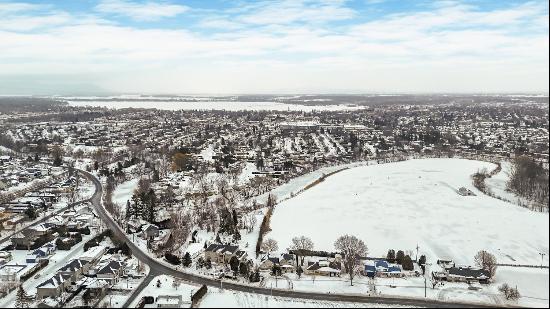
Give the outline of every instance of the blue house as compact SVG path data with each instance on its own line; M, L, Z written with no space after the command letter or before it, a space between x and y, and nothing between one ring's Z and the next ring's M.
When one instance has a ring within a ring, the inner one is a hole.
M373 265L365 265L365 272L366 276L370 278L374 278L376 274L376 267Z
M388 269L389 267L389 265L387 261L383 260L377 260L375 264L377 270L380 271L384 271Z
M381 276L385 277L396 276L400 277L400 276L404 275L400 266L396 264L391 264L384 260L377 260L375 261L368 261L365 265L364 274L368 277L373 278L377 276Z
M33 255L37 257L38 258L43 258L47 256L48 256L48 252L45 250L41 248L34 250L32 254Z
M28 263L38 263L39 259L36 255L32 254L25 256L25 262Z

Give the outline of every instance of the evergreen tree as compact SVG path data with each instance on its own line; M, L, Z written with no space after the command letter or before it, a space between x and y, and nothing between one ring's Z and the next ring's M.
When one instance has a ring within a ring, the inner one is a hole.
M192 264L192 260L190 255L189 252L186 252L183 258L182 263L182 264L184 267L188 267Z
M396 258L395 259L397 264L403 265L402 264L403 260L405 256L404 252L401 250L399 250L396 255Z
M239 267L239 271L242 276L246 278L249 276L249 268L248 263L242 262L241 262Z
M299 279L300 277L301 279L301 276L303 273L304 272L301 266L299 264L296 269L296 273Z
M276 264L274 264L272 268L272 275L277 276L281 276L282 274L282 269L280 265Z
M237 241L241 240L241 236L239 231L240 230L236 229L234 234L233 235L233 241L235 242L239 242Z
M395 250L391 249L389 250L388 251L386 259L389 261L387 262L392 262L392 264L395 260Z
M409 255L407 255L403 258L402 263L403 270L412 271L414 268L413 262Z
M235 256L233 256L230 260L230 262L229 262L231 270L233 271L235 275L238 273L239 269L240 263L237 257Z
M18 308L29 308L28 299L27 295L25 291L22 286L23 285L20 285L16 295L15 307Z

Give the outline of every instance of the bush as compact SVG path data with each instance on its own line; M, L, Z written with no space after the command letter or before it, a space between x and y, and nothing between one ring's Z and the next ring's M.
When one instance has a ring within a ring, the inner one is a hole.
M520 298L521 296L517 288L513 288L511 287L506 283L505 283L500 286L499 287L498 289L503 295L507 300L516 300Z
M84 244L84 251L86 251L90 248L93 247L98 246L101 241L107 236L111 237L111 230L107 229L93 238L88 241Z
M180 265L181 263L181 262L180 258L170 253L166 253L164 257L170 264L176 265Z

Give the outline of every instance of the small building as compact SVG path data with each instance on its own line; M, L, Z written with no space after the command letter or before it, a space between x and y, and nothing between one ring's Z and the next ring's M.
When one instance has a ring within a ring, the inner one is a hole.
M182 308L184 303L182 297L182 295L160 295L158 296L157 296L155 301L157 305L158 308Z
M70 275L64 275L59 273L42 283L37 286L37 290L36 297L38 299L42 299L48 297L57 297L61 296L66 289L71 285Z
M311 275L319 275L332 277L335 276L340 276L341 272L341 264L337 262L330 262L326 260L316 262L309 262L304 274Z
M483 284L489 283L490 276L491 276L489 271L484 269L475 268L469 267L453 267L448 270L447 275L447 281L458 282L474 282L485 283Z

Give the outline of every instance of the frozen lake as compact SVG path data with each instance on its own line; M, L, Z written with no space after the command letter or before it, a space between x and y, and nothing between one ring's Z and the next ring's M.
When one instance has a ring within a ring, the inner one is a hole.
M67 99L68 103L72 106L83 106L104 107L117 109L124 108L153 108L165 110L215 110L238 111L244 110L255 111L264 111L268 110L279 111L326 111L355 110L365 108L361 106L343 105L312 105L314 106L295 104L288 104L276 102L260 102L214 101L200 101L194 102L174 101L152 100L127 100L113 101L97 100L81 101Z

